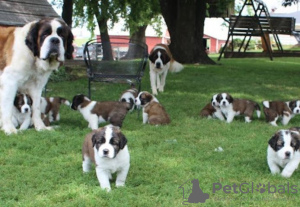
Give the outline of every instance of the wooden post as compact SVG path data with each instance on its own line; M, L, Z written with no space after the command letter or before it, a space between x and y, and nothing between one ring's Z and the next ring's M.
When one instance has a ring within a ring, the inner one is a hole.
M272 51L272 47L270 39L269 33L264 33L265 38L267 42L267 44L265 42L263 37L261 37L262 47L263 48L263 52L268 52L268 46L266 45L269 44L270 48L271 51L270 52Z

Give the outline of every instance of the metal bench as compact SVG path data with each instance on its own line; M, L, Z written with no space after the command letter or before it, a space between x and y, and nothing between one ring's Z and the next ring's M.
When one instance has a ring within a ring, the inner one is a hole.
M133 80L136 82L136 88L140 91L141 86L141 82L148 58L148 48L146 44L134 40L130 40L127 38L114 38L107 42L102 42L101 39L95 39L91 40L86 43L83 51L83 55L85 63L87 67L88 85L88 95L91 99L91 82L120 82L123 80L130 82Z

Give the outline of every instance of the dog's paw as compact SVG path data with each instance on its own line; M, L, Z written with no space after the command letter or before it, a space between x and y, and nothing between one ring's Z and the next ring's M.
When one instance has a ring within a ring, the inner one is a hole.
M120 187L124 187L125 185L125 183L116 183L116 187L119 188Z
M35 128L37 131L50 130L48 131L53 130L53 127L47 126L49 127L43 126L45 127L35 127Z
M281 176L287 178L291 177L292 173L291 172L283 171L281 174Z
M106 188L102 188L100 189L107 191L105 192L110 192L111 190L111 188L109 187L104 187Z
M158 90L161 92L164 92L164 88L162 87L161 86Z
M274 169L272 169L271 172L273 175L280 174L280 169L278 168Z
M17 129L14 127L3 127L3 131L4 131L6 135L17 134Z

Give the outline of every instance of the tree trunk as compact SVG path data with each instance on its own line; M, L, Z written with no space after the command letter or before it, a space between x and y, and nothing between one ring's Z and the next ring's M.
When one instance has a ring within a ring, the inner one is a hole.
M72 27L72 23L73 7L73 0L64 0L64 1L62 9L62 18L70 28Z
M175 60L181 63L192 63L211 64L215 64L215 62L209 58L204 47L203 41L204 25L206 10L206 6L207 0L160 0L161 10L169 31L171 39L171 43L169 47Z
M145 30L146 32L147 25L142 26L138 27L138 30L134 33L131 35L131 40L137 41L139 42L146 43Z
M99 10L98 9L98 5L96 0L96 4L93 6L95 7L94 12L100 31L100 35L102 44L103 56L102 60L113 60L113 53L112 48L110 43L110 39L109 37L107 24L108 18L105 18L106 15L102 14L101 15ZM101 12L103 13L107 12L104 7L105 7L104 5L102 9L101 7ZM101 6L108 2L101 1Z
M145 26L140 26L136 32L131 35L130 42L135 44L130 44L129 47L127 54L122 58L125 59L140 58L144 56L145 54L145 47L147 47L146 42L145 32L147 27L147 25L143 25Z

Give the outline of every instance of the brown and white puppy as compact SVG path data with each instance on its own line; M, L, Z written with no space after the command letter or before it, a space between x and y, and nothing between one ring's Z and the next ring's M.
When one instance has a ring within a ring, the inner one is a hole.
M141 106L143 109L143 122L144 124L148 123L152 125L160 125L169 124L171 121L169 117L169 116L164 108L153 95L146 91L144 91L139 93L138 97L136 99L136 104L137 106Z
M300 162L300 153L299 149L300 145L300 137L299 132L292 130L280 130L273 135L270 139L268 143L267 156L268 165L272 174L280 173L280 167L283 168L281 175L284 177L290 177L297 168Z
M131 109L132 105L126 102L112 101L101 101L103 102L92 101L86 96L82 94L73 97L73 100L71 106L72 109L77 110L82 114L85 120L89 123L88 127L94 130L94 129L98 129L98 124L101 123L106 122L110 122L112 125L122 127L123 120L124 120L129 109Z
M44 98L46 97L41 97L41 113L45 115L43 116L47 116L50 123L55 121L59 121L60 119L59 109L61 104L66 104L64 105L70 106L71 105L69 101L67 99L60 97L50 97Z
M170 69L170 72L179 72L183 69L183 65L174 60L168 46L164 44L158 44L154 46L150 52L149 58L150 72L150 79L152 91L152 94L157 95L157 90L158 90L163 93L166 80L167 74Z
M253 116L253 112L256 111L257 115L258 119L259 118L261 113L259 104L253 101L244 99L234 99L230 94L226 93L219 93L217 97L217 102L218 100L222 113L225 115L227 123L231 123L233 121L234 117L240 115L244 115L245 119L245 123L246 121L248 123L252 121Z
M20 126L19 130L26 130L31 124L31 113L32 101L31 97L27 94L21 93L22 94L17 94L14 100L14 105L12 117L12 121L15 127L16 127Z
M281 121L283 125L287 125L289 123L290 119L294 117L295 115L300 113L300 106L299 108L300 101L296 100L287 102L281 101L263 101L263 109L266 119L267 122L274 126L277 126L277 123L276 123L279 118L283 118L282 119Z
M130 165L130 157L127 145L127 140L123 133L121 132L119 128L111 125L106 126L95 130L87 135L83 144L82 151L83 162L82 163L83 172L89 172L92 164L95 164L96 172L98 180L102 189L111 190L110 181L108 181L112 178L112 174L116 172L117 174L116 183L116 187L124 186L126 180Z
M220 108L219 103L217 100L217 98L218 94L214 94L212 98L210 103L207 104L200 112L200 116L202 117L213 118L217 118L223 121L225 119L222 113Z
M119 97L119 101L124 102L130 103L132 106L132 108L130 110L131 113L134 109L135 107L135 98L137 97L138 93L138 89L133 85L131 85L131 88L127 90L122 93L120 99Z
M0 111L0 121L2 121L2 129L6 134L17 133L16 129L12 122L12 116L13 104L17 91L30 95L33 101L32 110L32 119L36 130L51 129L45 126L41 118L40 105L40 100L43 89L52 71L57 70L60 65L62 65L66 58L72 58L73 45L72 47L73 36L70 29L63 20L55 18L44 18L40 20L28 23L22 27L0 26Z

